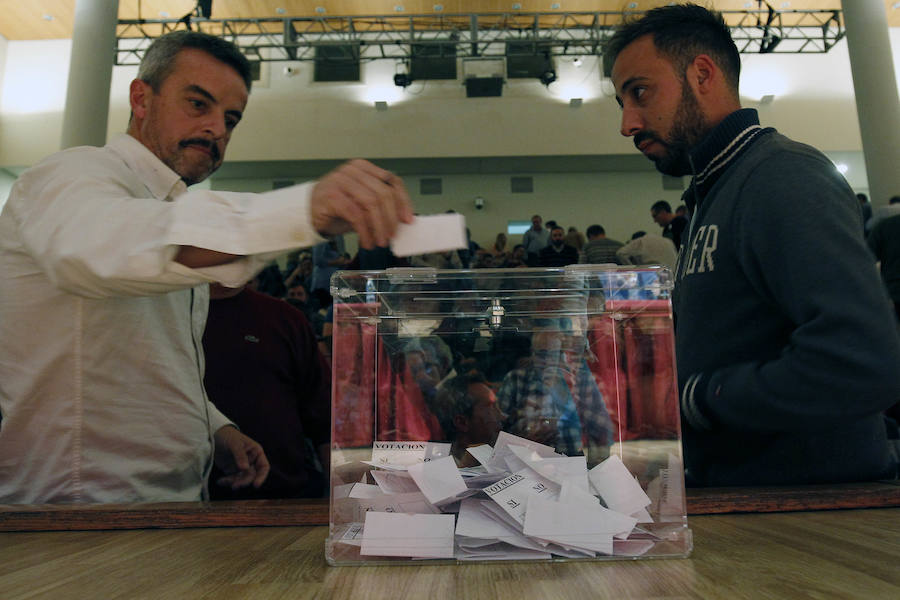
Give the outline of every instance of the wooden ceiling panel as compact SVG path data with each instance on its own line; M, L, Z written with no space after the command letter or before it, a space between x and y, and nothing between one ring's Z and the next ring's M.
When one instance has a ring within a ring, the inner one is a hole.
M212 18L307 17L321 15L386 15L435 13L435 6L440 5L444 14L499 12L514 12L513 5L520 4L522 12L562 12L644 10L657 6L667 4L667 0L421 0L213 0ZM9 40L66 39L71 37L75 0L0 0L0 34ZM119 18L177 19L193 10L197 0L119 0ZM840 0L768 0L774 8L780 10L819 10L840 8ZM757 0L715 0L712 4L720 10L735 10L756 9L759 4ZM889 26L900 27L900 2L896 0L884 0ZM403 7L402 13L397 11L396 7ZM558 3L559 9L550 8ZM320 6L325 12L316 11Z

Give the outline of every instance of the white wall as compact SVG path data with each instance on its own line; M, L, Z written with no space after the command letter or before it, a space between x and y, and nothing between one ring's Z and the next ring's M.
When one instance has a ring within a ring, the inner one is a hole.
M609 82L600 80L596 60L586 60L580 69L567 60L558 64L560 79L547 90L535 80L510 80L500 98L466 98L460 82L417 82L404 91L390 83L396 66L393 61L364 62L362 84L313 83L311 63L291 63L297 74L288 77L282 70L287 63L265 63L265 82L255 88L243 123L236 131L228 157L231 161L296 160L353 157L481 156L633 153L631 143L618 134L619 110L610 96ZM842 42L826 54L744 55L744 101L754 107L763 93L775 93L775 102L762 108L766 122L801 140L826 150L855 151L861 150L846 43ZM67 40L8 42L4 90L0 106L0 167L29 165L58 148L71 42ZM136 72L136 67L114 67L111 93L110 134L124 130L128 118L127 85ZM891 31L894 48L894 65L900 71L900 28ZM375 111L372 101L386 98L391 103L388 111ZM584 97L584 106L574 109L567 105L569 96Z
M510 80L500 98L467 98L460 82L417 82L405 90L393 86L394 61L376 61L363 64L363 82L351 84L313 83L311 63L264 63L262 81L255 85L244 121L237 129L228 153L228 162L247 162L334 159L362 156L371 158L590 155L635 155L631 142L618 134L620 112L610 96L610 84L599 77L596 61L586 60L580 69L568 61L558 62L559 80L547 89L535 80ZM842 42L826 54L780 55L743 55L742 93L745 105L758 107L763 122L846 161L853 166L847 176L854 188L864 192L867 186L860 156L861 145L846 43ZM509 176L457 176L446 178L444 197L421 199L422 205L459 203L464 206L480 193L490 204L472 223L477 241L492 238L508 218L539 212L548 216L555 211L560 220L587 218L588 201L610 197L635 207L633 213L607 206L597 218L619 238L645 226L645 206L661 194L658 175L649 170L642 174L627 172L564 176L536 175L536 192L527 199L504 194ZM27 166L58 149L71 43L67 40L7 42L0 46L0 60L4 68L0 100L0 168ZM109 136L125 130L128 115L127 84L136 74L136 67L114 67L111 88ZM900 29L891 29L895 68L900 81ZM391 104L387 111L376 111L371 103L384 98ZM570 108L566 101L573 96L585 98L581 108ZM759 106L758 99L767 92L776 95L773 103ZM255 188L271 189L271 179L262 179ZM286 65L294 67L293 76L283 72Z
M662 189L662 177L654 172L607 172L601 173L534 174L534 192L530 194L510 193L510 174L472 175L442 175L442 194L421 196L418 192L419 176L408 176L405 180L417 211L423 214L443 212L452 209L464 215L473 239L483 246L490 246L498 232L505 231L509 220L529 220L533 214L541 214L545 220L553 219L567 228L574 225L583 233L590 224L602 224L611 238L627 241L635 230L658 232L658 227L650 217L650 205L663 198L675 206L679 203L681 192ZM265 191L273 188L270 180L215 179L212 187L237 191ZM475 210L474 199L477 195L485 198L483 210ZM348 251L354 251L357 243L348 235L347 244ZM514 244L520 241L517 235L509 239Z

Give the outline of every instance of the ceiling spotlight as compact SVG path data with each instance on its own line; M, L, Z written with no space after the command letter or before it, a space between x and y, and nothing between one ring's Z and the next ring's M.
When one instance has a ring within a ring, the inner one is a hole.
M572 108L576 108L580 107L583 103L583 99L581 98L571 98L569 101L569 106Z
M387 101L375 101L374 104L375 109L379 111L385 111L388 109L388 105Z
M394 75L394 84L399 87L404 88L408 87L412 82L411 77L406 73L398 73Z
M548 86L552 83L557 80L557 75L554 69L549 69L542 73L539 78L540 81L543 85Z
M576 67L581 67L583 63L583 61L581 57L576 57L573 61L573 65Z

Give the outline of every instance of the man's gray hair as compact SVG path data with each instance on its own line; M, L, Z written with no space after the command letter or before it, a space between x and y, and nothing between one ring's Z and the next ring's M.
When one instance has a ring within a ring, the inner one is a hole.
M250 63L235 44L219 37L200 32L180 30L162 36L154 41L147 50L140 65L137 78L149 84L155 93L173 70L177 54L183 49L194 48L206 52L216 59L232 67L242 78L249 93L252 83L252 77Z

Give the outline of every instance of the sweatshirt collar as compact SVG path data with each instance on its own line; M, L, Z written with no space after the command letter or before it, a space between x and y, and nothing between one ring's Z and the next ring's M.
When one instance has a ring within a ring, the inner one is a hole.
M690 159L694 174L691 186L694 190L697 199L701 199L705 196L725 170L763 133L774 131L774 129L761 127L756 109L741 109L732 113L710 131L690 152Z

